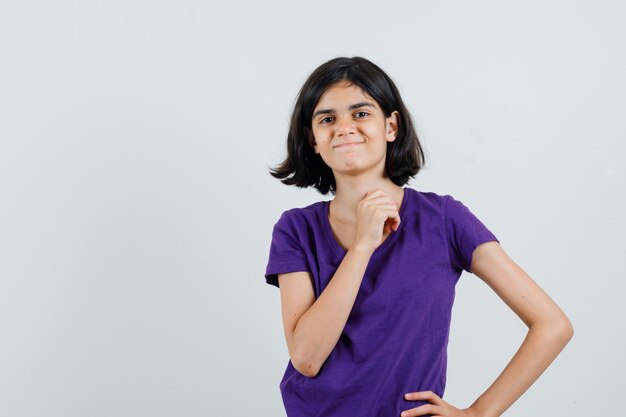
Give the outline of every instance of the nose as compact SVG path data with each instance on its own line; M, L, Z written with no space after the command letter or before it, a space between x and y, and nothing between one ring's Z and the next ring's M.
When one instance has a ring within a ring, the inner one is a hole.
M335 128L335 132L337 136L342 136L356 133L355 132L355 127L354 122L351 118L347 117L340 117L336 119Z

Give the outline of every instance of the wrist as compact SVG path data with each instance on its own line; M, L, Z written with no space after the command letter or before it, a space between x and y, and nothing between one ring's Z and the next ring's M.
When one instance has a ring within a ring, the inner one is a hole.
M477 409L473 406L471 406L463 410L468 417L484 417L484 415Z
M347 250L350 252L368 257L372 255L375 249L371 248L366 245L362 244L354 244Z

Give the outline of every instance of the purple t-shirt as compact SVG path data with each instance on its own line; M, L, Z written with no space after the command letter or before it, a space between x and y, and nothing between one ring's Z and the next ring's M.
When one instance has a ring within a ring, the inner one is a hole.
M455 286L463 270L469 272L474 249L481 243L498 240L466 206L451 196L419 191L406 187L400 209L401 225L373 253L366 270L355 302L338 342L315 377L307 377L298 372L289 361L279 387L288 417L346 417L351 416L386 417L399 416L402 411L428 403L424 401L406 401L404 393L430 390L443 397L446 381L447 347ZM305 207L286 210L274 226L265 277L267 283L278 287L277 274L298 271L309 271L313 277L316 299L322 293L346 254L334 237L328 218L329 201L321 201Z

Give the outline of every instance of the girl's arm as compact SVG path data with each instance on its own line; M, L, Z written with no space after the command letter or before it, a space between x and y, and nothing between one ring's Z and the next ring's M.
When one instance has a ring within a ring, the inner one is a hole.
M481 243L474 251L470 270L491 287L498 295L520 318L529 328L527 335L517 352L494 382L466 411L478 417L498 417L516 401L539 377L567 344L573 335L573 326L562 310L534 280L506 254L498 242Z
M339 340L355 301L366 269L374 250L356 246L349 249L329 283L316 301L311 279L310 272L296 272L285 274L278 274L284 329L291 361L295 369L305 376L315 377Z
M287 274L278 274L284 326L288 347L294 368L307 377L315 377L339 340L354 304L368 264L373 253L376 249L389 234L397 230L401 221L397 206L389 194L377 188L371 191L359 202L358 207L355 237L343 259L328 284L316 300L314 296L310 273L306 272L298 272Z
M529 328L527 335L517 352L489 388L467 409L459 409L448 403L431 391L407 393L405 399L428 401L429 403L403 412L401 416L420 416L426 413L447 417L499 417L535 382L565 346L573 336L573 327L566 315L532 278L507 255L498 242L492 241L478 245L472 256L471 271L489 285L498 295L520 318Z

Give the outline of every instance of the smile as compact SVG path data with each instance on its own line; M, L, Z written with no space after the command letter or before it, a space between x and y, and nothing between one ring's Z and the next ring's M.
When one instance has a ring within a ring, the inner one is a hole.
M351 142L353 143L348 143L336 146L335 148L345 148L355 146L363 143L361 142Z

